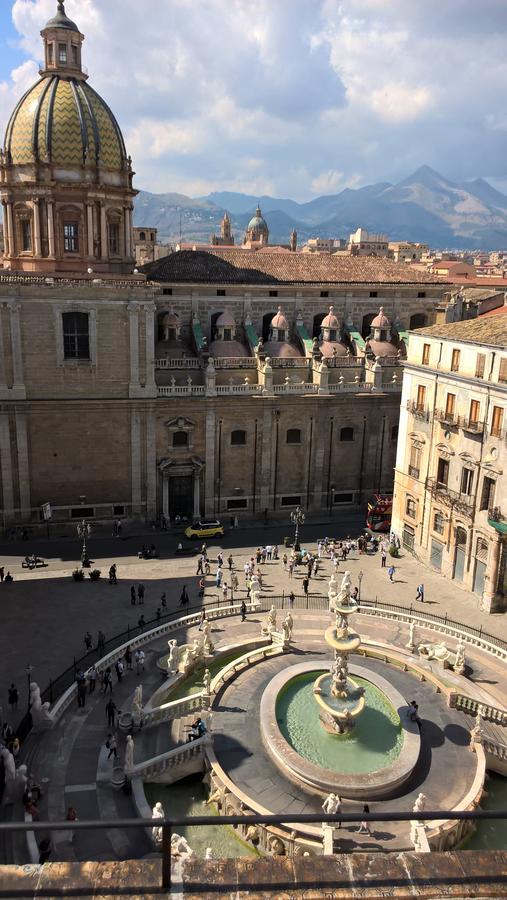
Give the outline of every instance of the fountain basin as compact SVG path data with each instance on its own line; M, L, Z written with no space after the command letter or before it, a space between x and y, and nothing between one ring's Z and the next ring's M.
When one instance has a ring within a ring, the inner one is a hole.
M348 735L332 735L325 732L318 720L319 707L313 694L313 683L319 676L328 674L321 659L298 664L284 670L272 679L262 696L260 708L261 731L264 743L273 760L283 773L297 783L322 795L334 792L345 798L371 800L396 796L400 788L409 778L418 760L421 742L418 727L406 717L407 704L402 696L387 679L360 665L349 666L350 674L365 684L367 693L373 698L376 691L383 699L384 711L379 710L377 701L369 705L376 715L368 714L369 699L354 729ZM285 721L279 721L285 716L284 695L296 688L300 679L308 693L309 705L302 704L300 720L301 734L291 737ZM381 731L386 733L386 745L372 755L371 744L377 742ZM389 720L383 725L382 716Z

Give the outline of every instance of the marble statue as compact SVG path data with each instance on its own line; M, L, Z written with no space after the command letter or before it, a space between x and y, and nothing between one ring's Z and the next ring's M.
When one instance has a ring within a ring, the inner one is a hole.
M34 731L40 731L52 727L53 721L49 713L49 708L50 704L48 702L42 703L40 690L37 683L31 681L30 686L30 709Z
M157 802L152 810L152 819L161 819L165 817L164 809L161 802ZM152 829L152 835L153 839L157 844L162 842L162 826L154 826Z
M181 669L184 674L188 674L192 666L193 660L191 647L187 646L183 652L181 663Z
M14 794L15 798L21 799L26 789L28 780L27 775L27 766L23 764L17 768L15 775L14 788Z
M424 642L418 645L418 649L419 655L423 658L430 660L434 659L445 667L449 665L450 652L446 645L445 641L432 643L430 642Z
M415 623L411 622L409 629L409 640L407 644L406 643L406 648L412 651L415 649L414 634L415 627Z
M138 685L135 690L133 698L131 710L132 712L132 719L135 724L139 725L142 720L143 716L142 693L142 685Z
M282 626L284 637L287 642L290 642L292 638L293 627L294 623L293 618L290 612L288 612L283 621Z
M455 653L455 660L454 664L453 669L456 674L461 675L465 672L465 650L464 643L462 637L460 637L458 643Z
M335 572L333 570L333 572L330 579L328 583L329 590L329 594L337 595L337 581Z
M470 731L470 743L469 747L472 752L475 752L475 745L482 744L483 737L482 722L481 717L477 715L476 723Z
M195 854L185 838L174 832L171 839L171 855L176 858L191 859L195 857Z
M326 797L322 806L323 811L327 814L331 815L337 812L340 804L339 799L334 793L330 793Z
M261 634L271 636L272 632L276 631L277 623L277 613L276 608L273 604L267 616L263 622L261 626Z
M126 741L126 747L125 752L124 767L125 771L131 771L134 766L134 743L132 735L128 734Z
M203 631L202 650L205 654L209 655L213 653L214 649L214 645L211 636L211 625L208 619L204 619L202 630Z
M254 846L258 844L260 840L260 835L258 827L254 825L249 825L246 831L245 838L246 840L251 842Z
M205 853L205 860L213 860L215 857L211 847L207 847Z
M417 797L413 807L413 811L415 813L424 811L426 804L426 797L424 793L420 792Z
M14 757L8 748L3 748L0 752L0 757L3 761L4 771L4 783L5 783L3 799L4 804L13 802L14 799L15 789L16 769Z
M203 691L205 695L209 695L211 692L211 676L210 672L208 668L205 668L203 676Z
M169 654L167 662L167 667L169 676L178 672L178 668L180 656L180 652L177 641L174 639L168 640Z

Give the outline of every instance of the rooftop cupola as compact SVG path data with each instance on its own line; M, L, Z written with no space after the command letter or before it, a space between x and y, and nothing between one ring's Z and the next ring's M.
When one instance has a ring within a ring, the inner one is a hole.
M86 72L82 70L81 55L81 49L84 37L77 26L66 14L63 0L58 0L56 15L49 20L41 32L44 45L44 67L41 71L41 75L52 74L56 73L63 77L84 80L88 77Z

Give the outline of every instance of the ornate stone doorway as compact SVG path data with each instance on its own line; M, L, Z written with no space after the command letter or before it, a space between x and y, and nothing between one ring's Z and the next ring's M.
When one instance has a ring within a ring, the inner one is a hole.
M165 459L160 461L159 466L161 481L162 513L166 519L173 521L178 517L186 521L198 520L200 516L200 503L201 493L200 484L203 461L197 458L192 458L185 462L173 459Z

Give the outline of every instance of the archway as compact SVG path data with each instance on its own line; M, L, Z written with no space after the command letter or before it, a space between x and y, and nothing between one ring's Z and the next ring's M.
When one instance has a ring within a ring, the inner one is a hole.
M377 313L370 313L363 316L362 322L361 333L362 337L366 340L370 336L371 330L371 324Z
M263 342L269 341L270 330L271 326L271 322L274 317L276 313L274 311L264 314L262 321L262 338Z
M313 319L313 327L312 338L320 338L321 328L321 324L327 313L320 313L315 315Z
M422 313L415 313L410 318L409 327L411 330L423 327L427 324L427 316Z

